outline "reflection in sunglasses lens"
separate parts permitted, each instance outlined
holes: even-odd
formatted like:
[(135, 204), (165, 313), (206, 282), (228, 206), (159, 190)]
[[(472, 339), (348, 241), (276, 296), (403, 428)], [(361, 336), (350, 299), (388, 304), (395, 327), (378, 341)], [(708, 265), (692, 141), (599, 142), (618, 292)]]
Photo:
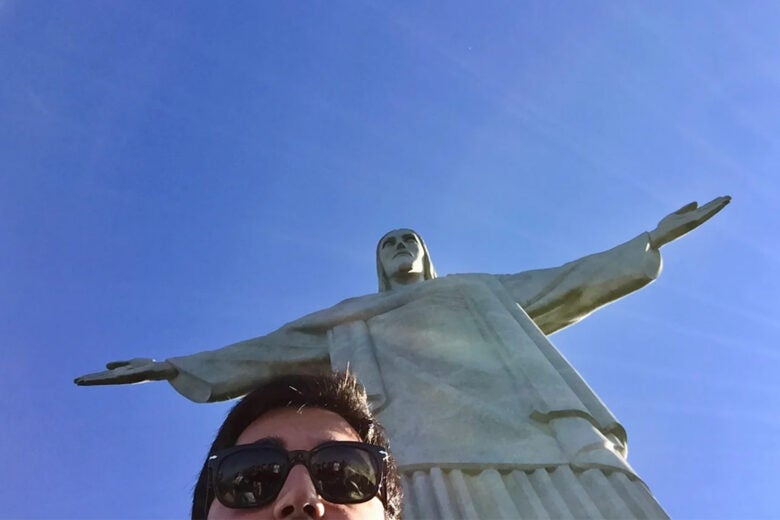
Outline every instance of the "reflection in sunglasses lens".
[(285, 456), (274, 450), (259, 450), (255, 449), (238, 452), (227, 456), (219, 466), (217, 493), (222, 499), (233, 507), (256, 507), (272, 501), (284, 483), (282, 478), (283, 468), (287, 463)]
[(373, 459), (370, 453), (360, 448), (331, 446), (317, 451), (311, 458), (311, 473), (316, 482), (316, 486), (326, 500), (343, 503), (354, 503), (368, 500), (377, 493), (379, 475)]

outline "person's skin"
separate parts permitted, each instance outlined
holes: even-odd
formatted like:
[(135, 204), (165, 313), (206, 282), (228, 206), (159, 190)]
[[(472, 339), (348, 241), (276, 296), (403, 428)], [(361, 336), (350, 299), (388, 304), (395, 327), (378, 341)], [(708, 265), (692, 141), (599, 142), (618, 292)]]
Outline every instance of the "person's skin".
[[(298, 463), (291, 469), (283, 487), (275, 501), (270, 505), (256, 509), (232, 509), (224, 507), (216, 498), (211, 504), (208, 514), (208, 520), (225, 519), (264, 520), (333, 519), (344, 520), (353, 519), (384, 520), (384, 507), (379, 496), (361, 504), (334, 504), (326, 501), (317, 494), (306, 467)], [(300, 409), (284, 408), (270, 411), (253, 421), (241, 434), (237, 440), (236, 445), (250, 444), (266, 438), (272, 438), (281, 441), (287, 450), (310, 450), (326, 441), (362, 441), (354, 429), (338, 414), (319, 408), (306, 408)]]
[(400, 229), (388, 233), (381, 242), (379, 250), (380, 259), (383, 268), (393, 288), (403, 285), (413, 284), (424, 280), (424, 265), (423, 261), (424, 253), (422, 246), (414, 232), (407, 229)]

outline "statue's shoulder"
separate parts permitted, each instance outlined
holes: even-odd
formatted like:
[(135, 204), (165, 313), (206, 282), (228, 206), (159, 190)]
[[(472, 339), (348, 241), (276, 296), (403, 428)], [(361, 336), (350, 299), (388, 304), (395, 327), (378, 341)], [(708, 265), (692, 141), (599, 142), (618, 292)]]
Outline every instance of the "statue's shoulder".
[(284, 329), (311, 329), (315, 330), (326, 329), (338, 324), (355, 319), (360, 319), (368, 310), (381, 305), (381, 302), (388, 298), (388, 293), (378, 293), (354, 297), (346, 299), (330, 307), (313, 312), (291, 322), (282, 327)]
[(486, 279), (494, 277), (496, 275), (485, 273), (452, 273), (436, 279), (438, 280), (457, 280), (461, 279), (465, 280)]
[(325, 311), (342, 308), (362, 305), (383, 299), (387, 297), (389, 293), (373, 293), (369, 294), (347, 298), (341, 301), (329, 308), (323, 310)]
[(451, 274), (438, 278), (434, 282), (439, 281), (442, 283), (456, 284), (481, 283), (493, 283), (496, 278), (496, 275), (485, 273), (454, 273), (456, 274)]

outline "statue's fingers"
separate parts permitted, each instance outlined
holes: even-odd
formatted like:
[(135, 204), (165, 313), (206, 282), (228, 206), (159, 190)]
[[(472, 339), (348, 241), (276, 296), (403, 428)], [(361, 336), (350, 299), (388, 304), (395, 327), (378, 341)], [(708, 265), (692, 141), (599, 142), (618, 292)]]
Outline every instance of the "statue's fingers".
[(106, 363), (106, 367), (108, 370), (112, 370), (118, 368), (130, 365), (132, 361), (114, 361)]
[(718, 210), (721, 209), (730, 203), (732, 197), (727, 195), (725, 196), (718, 197), (709, 202), (706, 206), (714, 206), (718, 208)]
[(74, 383), (80, 386), (100, 385), (112, 380), (116, 376), (110, 372), (104, 371), (105, 372), (100, 372), (89, 374), (75, 378)]
[(672, 212), (675, 214), (683, 214), (694, 210), (698, 207), (698, 203), (696, 201), (692, 201), (694, 202), (689, 203), (677, 210), (678, 211)]
[(731, 200), (731, 196), (725, 196), (721, 197), (718, 197), (701, 207), (701, 211), (705, 216), (705, 218), (709, 218), (713, 216), (727, 205), (728, 205)]
[(146, 376), (145, 372), (133, 369), (134, 368), (124, 369), (120, 367), (118, 369), (88, 374), (77, 378), (73, 381), (78, 385), (82, 386), (99, 385), (113, 385), (134, 383), (146, 380)]

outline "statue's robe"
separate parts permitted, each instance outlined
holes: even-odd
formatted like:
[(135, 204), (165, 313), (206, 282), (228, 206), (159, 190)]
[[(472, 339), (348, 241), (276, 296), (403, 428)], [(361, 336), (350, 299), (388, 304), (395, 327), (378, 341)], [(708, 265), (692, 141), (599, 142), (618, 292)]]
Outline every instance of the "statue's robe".
[(377, 416), (385, 427), (402, 475), (405, 493), (405, 518), (630, 517), (663, 517), (664, 513), (626, 461), (625, 430), (545, 335), (578, 321), (590, 312), (651, 282), (661, 271), (660, 253), (650, 247), (647, 233), (615, 248), (554, 268), (509, 275), (468, 274), (446, 276), (386, 292), (350, 299), (292, 322), (270, 334), (213, 351), (169, 359), (180, 374), (170, 382), (182, 394), (198, 403), (240, 396), (265, 379), (281, 373), (349, 368), (366, 387)]

